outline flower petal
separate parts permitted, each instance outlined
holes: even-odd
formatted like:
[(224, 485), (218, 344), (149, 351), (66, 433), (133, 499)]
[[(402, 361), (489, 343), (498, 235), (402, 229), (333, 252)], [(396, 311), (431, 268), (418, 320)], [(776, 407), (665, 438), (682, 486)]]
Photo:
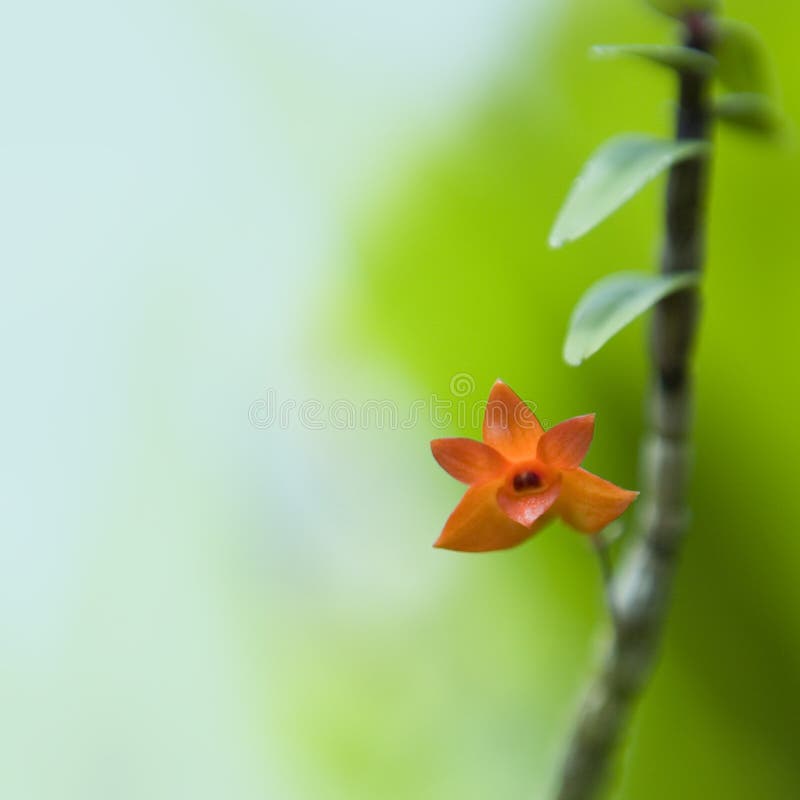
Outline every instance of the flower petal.
[(542, 435), (543, 430), (535, 415), (513, 390), (499, 379), (492, 388), (485, 412), (483, 426), (483, 441), (500, 451), (503, 455), (510, 459), (529, 458), (535, 456), (537, 443)]
[(456, 479), (469, 484), (483, 482), (498, 476), (506, 467), (507, 463), (500, 453), (488, 445), (481, 442), (466, 438), (444, 438), (431, 441), (431, 449), (435, 458), (442, 468)]
[(513, 521), (501, 511), (497, 503), (497, 493), (503, 481), (494, 481), (470, 487), (459, 504), (450, 516), (439, 538), (435, 543), (434, 547), (467, 552), (481, 552), (506, 549), (516, 546), (531, 536), (532, 530)]
[(559, 478), (555, 482), (542, 491), (522, 493), (516, 492), (506, 486), (501, 489), (497, 496), (498, 505), (507, 516), (516, 522), (529, 528), (551, 508), (559, 496), (561, 487)]
[(594, 413), (569, 419), (560, 423), (544, 433), (538, 443), (537, 457), (543, 461), (559, 469), (570, 470), (578, 468), (585, 457), (591, 443), (594, 431), (595, 419)]
[(562, 473), (562, 487), (556, 510), (567, 524), (584, 533), (596, 533), (621, 515), (640, 493), (623, 489), (583, 469), (577, 469)]

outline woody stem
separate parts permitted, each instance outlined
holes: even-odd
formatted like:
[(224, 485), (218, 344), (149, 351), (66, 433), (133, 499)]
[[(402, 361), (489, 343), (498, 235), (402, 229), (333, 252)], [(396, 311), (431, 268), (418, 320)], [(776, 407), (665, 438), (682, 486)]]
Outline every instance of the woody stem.
[[(655, 309), (651, 339), (653, 371), (649, 416), (649, 431), (643, 450), (644, 491), (638, 533), (611, 586), (615, 625), (598, 672), (588, 687), (571, 734), (556, 793), (557, 800), (590, 800), (599, 797), (635, 704), (648, 681), (657, 656), (679, 552), (688, 521), (687, 488), (691, 454), (690, 431), (692, 411), (690, 357), (699, 317), (699, 299), (695, 289), (686, 289), (661, 301)], [(661, 264), (661, 272), (701, 271), (704, 255), (708, 160), (699, 158), (676, 164), (670, 171), (666, 196), (665, 235)], [(707, 77), (683, 71), (680, 76), (680, 97), (676, 123), (676, 139), (708, 139), (710, 126), (709, 85)], [(685, 19), (685, 45), (707, 52), (712, 48), (712, 19), (706, 14), (692, 14)]]

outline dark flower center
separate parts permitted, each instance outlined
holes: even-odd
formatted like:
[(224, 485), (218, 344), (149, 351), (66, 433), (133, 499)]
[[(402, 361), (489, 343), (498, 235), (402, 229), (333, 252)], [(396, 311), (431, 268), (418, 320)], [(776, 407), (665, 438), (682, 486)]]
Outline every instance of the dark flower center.
[(530, 489), (541, 487), (542, 481), (539, 475), (532, 471), (524, 471), (514, 476), (513, 484), (515, 491), (520, 492)]

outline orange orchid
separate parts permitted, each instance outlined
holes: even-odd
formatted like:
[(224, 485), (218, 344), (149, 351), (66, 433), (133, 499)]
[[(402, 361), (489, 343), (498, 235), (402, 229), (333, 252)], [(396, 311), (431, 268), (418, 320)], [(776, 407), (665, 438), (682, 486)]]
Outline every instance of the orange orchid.
[(581, 464), (589, 448), (594, 433), (594, 414), (568, 419), (545, 432), (533, 412), (506, 384), (498, 380), (492, 388), (484, 417), (482, 442), (464, 438), (434, 439), (431, 444), (434, 457), (449, 474), (470, 486), (449, 519), (434, 546), (457, 551), (480, 552), (511, 548), (523, 542), (554, 518), (559, 517), (572, 527), (584, 533), (596, 533), (620, 516), (637, 497), (639, 492), (627, 491), (581, 468)]

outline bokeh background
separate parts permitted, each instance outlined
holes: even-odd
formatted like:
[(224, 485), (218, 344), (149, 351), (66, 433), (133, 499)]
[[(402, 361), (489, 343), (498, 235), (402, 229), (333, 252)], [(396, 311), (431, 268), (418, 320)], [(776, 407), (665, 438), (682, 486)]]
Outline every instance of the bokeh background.
[[(593, 147), (618, 130), (669, 132), (673, 77), (643, 63), (593, 63), (585, 54), (593, 42), (670, 41), (672, 26), (635, 0), (410, 0), (406, 2), (234, 0), (80, 0), (7, 5), (0, 30), (2, 264), (3, 462), (0, 592), (0, 796), (8, 800), (232, 798), (236, 800), (473, 800), (544, 797), (604, 620), (597, 571), (584, 539), (556, 525), (516, 551), (477, 557), (430, 549), (461, 488), (432, 462), (427, 441), (443, 432), (428, 410), (431, 398), (477, 404), (499, 375), (553, 421), (595, 410), (600, 423), (588, 467), (634, 489), (647, 373), (640, 321), (578, 370), (564, 366), (559, 353), (570, 310), (586, 286), (607, 272), (653, 266), (663, 185), (658, 182), (583, 241), (551, 253), (545, 237), (570, 182)], [(777, 148), (724, 129), (718, 133), (698, 386), (694, 514), (660, 665), (631, 733), (614, 796), (627, 800), (800, 798), (800, 553), (797, 451), (800, 160), (792, 144)], [(727, 12), (756, 26), (769, 44), (787, 115), (798, 120), (797, 4), (726, 0)], [(382, 410), (373, 419), (347, 417), (370, 400)], [(389, 403), (398, 410), (397, 424), (378, 419)], [(469, 417), (448, 432), (477, 433)]]

